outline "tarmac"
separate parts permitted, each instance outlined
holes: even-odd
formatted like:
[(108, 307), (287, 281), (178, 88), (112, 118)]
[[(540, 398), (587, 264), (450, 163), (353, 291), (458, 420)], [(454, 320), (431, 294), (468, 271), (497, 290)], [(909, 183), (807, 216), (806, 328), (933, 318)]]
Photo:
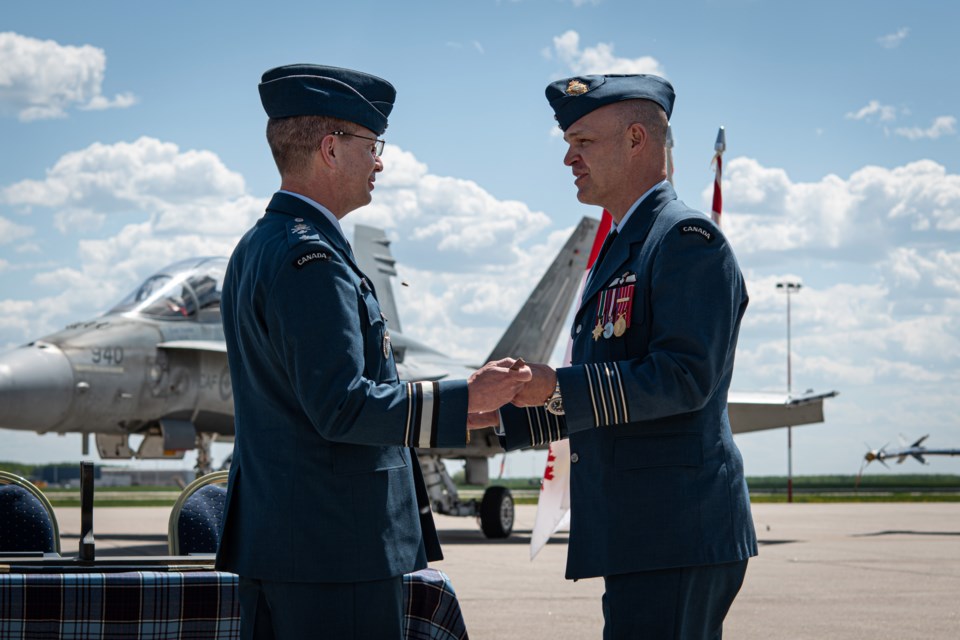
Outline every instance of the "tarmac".
[[(743, 587), (725, 622), (724, 637), (743, 640), (862, 639), (960, 639), (960, 503), (861, 503), (805, 504), (753, 504), (753, 513), (760, 544), (760, 555), (750, 562)], [(532, 562), (529, 556), (529, 538), (537, 507), (518, 505), (514, 534), (506, 540), (487, 541), (472, 519), (436, 516), (446, 559), (433, 565), (451, 577), (472, 640), (577, 640), (601, 637), (603, 624), (600, 601), (604, 586), (601, 579), (570, 581), (563, 579), (568, 534), (559, 532)], [(117, 508), (98, 508), (93, 519), (98, 555), (165, 555), (168, 508)], [(75, 554), (79, 541), (79, 508), (57, 508), (64, 556)]]

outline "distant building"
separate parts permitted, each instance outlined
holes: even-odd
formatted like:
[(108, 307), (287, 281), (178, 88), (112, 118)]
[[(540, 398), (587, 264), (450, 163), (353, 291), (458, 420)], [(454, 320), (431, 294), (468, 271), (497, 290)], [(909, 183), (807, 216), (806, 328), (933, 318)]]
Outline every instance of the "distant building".
[[(177, 486), (182, 488), (196, 477), (195, 471), (191, 469), (145, 469), (99, 465), (94, 465), (94, 483), (96, 487), (139, 486)], [(36, 466), (31, 476), (33, 480), (52, 487), (80, 487), (80, 463)]]
[[(35, 467), (31, 478), (35, 480), (40, 480), (51, 486), (58, 486), (79, 485), (81, 468), (79, 463), (73, 464), (55, 464), (39, 466)], [(94, 465), (94, 476), (95, 482), (101, 478), (101, 472), (102, 466)]]
[(95, 486), (177, 486), (182, 488), (196, 478), (196, 472), (192, 469), (139, 469), (119, 467), (103, 467), (103, 473), (99, 481), (95, 482)]

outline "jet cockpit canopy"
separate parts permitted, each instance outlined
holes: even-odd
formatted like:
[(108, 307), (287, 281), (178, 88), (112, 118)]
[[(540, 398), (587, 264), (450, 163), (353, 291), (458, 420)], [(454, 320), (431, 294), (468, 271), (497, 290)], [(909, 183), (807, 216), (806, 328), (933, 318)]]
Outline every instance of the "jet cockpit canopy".
[(205, 257), (185, 260), (169, 265), (149, 277), (110, 311), (110, 313), (132, 313), (167, 320), (191, 320), (203, 322), (220, 322), (220, 302), (227, 258), (221, 257)]

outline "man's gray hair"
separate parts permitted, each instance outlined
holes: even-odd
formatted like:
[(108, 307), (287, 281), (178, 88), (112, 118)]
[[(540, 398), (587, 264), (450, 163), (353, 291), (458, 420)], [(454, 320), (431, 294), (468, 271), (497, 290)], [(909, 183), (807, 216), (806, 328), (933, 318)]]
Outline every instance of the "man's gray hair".
[(325, 136), (348, 125), (344, 120), (326, 116), (307, 115), (281, 118), (272, 118), (267, 121), (266, 137), (276, 164), (281, 176), (303, 176), (309, 168), (313, 155), (320, 147), (321, 142)]

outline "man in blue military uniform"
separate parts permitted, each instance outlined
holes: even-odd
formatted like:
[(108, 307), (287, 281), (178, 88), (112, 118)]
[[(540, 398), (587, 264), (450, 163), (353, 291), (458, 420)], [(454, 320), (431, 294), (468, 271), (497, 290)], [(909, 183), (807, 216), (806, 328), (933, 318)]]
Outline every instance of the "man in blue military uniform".
[(532, 375), (527, 367), (511, 370), (512, 358), (486, 365), (468, 379), (425, 383), (399, 381), (389, 337), (389, 319), (382, 314), (371, 282), (360, 271), (338, 221), (347, 213), (369, 203), (377, 174), (382, 170), (383, 133), (395, 98), (395, 89), (387, 81), (358, 71), (314, 65), (291, 65), (266, 71), (258, 90), (268, 116), (267, 137), (283, 183), (260, 220), (239, 242), (230, 260), (223, 287), (222, 313), (235, 401), (236, 440), (216, 567), (240, 575), (241, 634), (245, 638), (402, 638), (402, 576), (442, 557), (413, 447), (465, 447), (468, 412), (489, 411), (509, 401)]
[[(651, 75), (592, 75), (551, 82), (545, 92), (569, 147), (563, 163), (572, 168), (580, 202), (604, 206), (616, 223), (590, 273), (572, 328), (572, 365), (555, 371), (546, 365), (531, 365), (534, 377), (513, 403), (500, 411), (504, 447), (511, 450), (569, 437), (571, 456), (571, 525), (566, 578), (604, 577), (604, 639), (720, 638), (724, 618), (743, 581), (748, 558), (758, 553), (740, 454), (733, 440), (726, 411), (739, 327), (749, 298), (735, 256), (719, 227), (678, 200), (666, 178), (665, 137), (675, 95), (668, 81)], [(499, 422), (496, 417), (472, 415), (471, 428)]]

